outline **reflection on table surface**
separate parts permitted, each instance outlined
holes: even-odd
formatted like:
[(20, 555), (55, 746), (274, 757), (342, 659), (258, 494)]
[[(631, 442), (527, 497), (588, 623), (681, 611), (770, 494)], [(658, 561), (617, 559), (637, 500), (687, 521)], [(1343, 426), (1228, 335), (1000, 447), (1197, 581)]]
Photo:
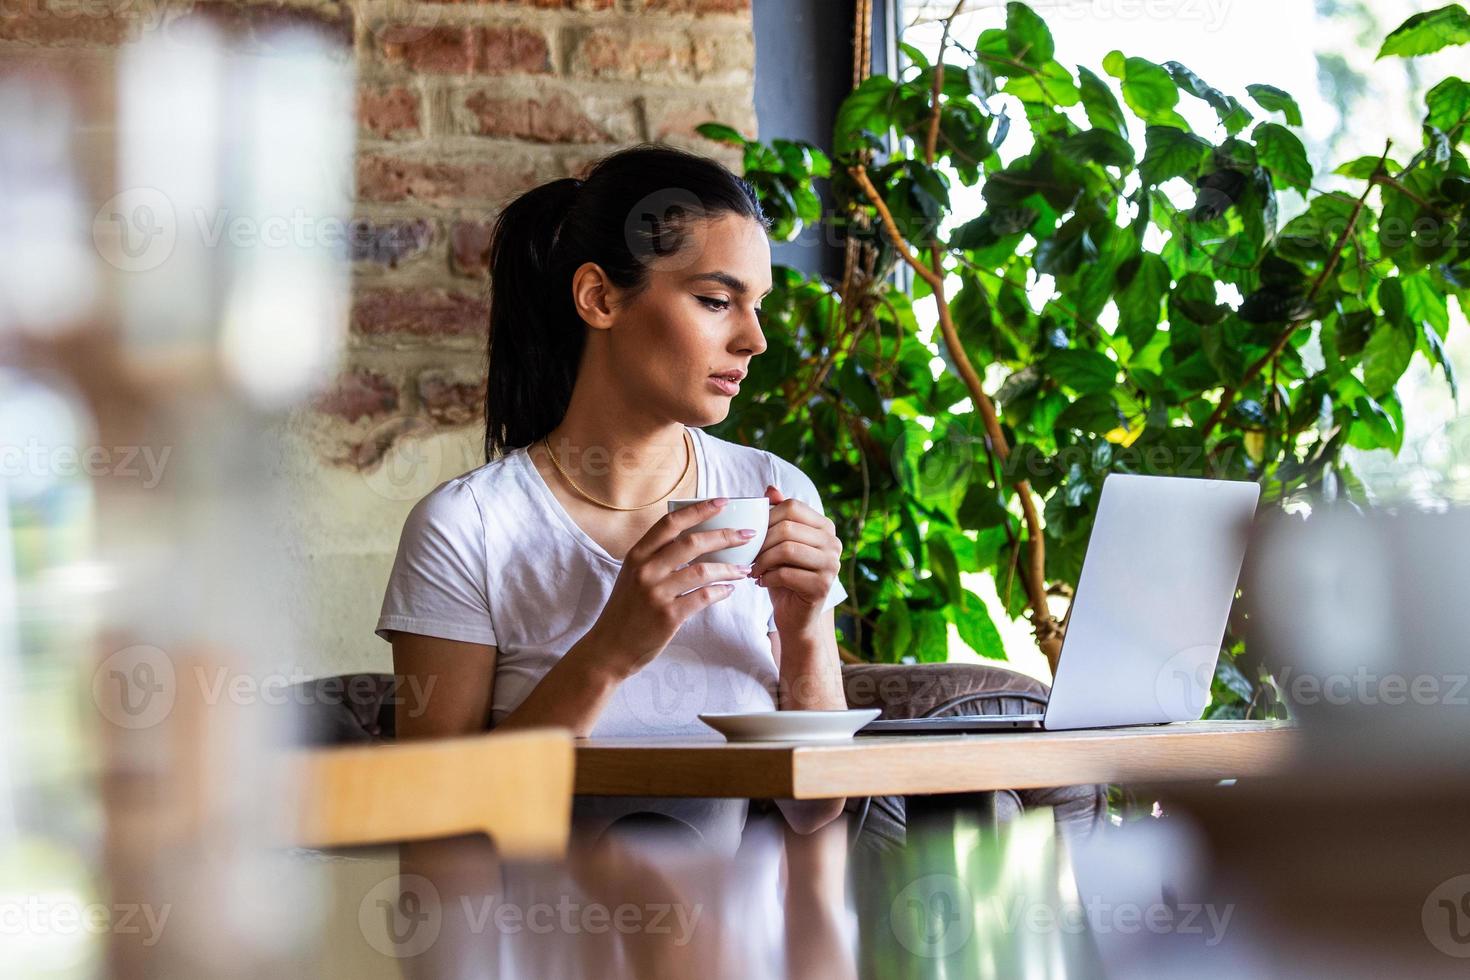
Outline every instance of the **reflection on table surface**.
[[(1457, 975), (1463, 964), (1416, 900), (1364, 904), (1362, 894), (1313, 892), (1312, 910), (1282, 906), (1281, 895), (1303, 895), (1258, 866), (1244, 875), (1207, 865), (1205, 839), (1185, 816), (1137, 819), (1082, 835), (1060, 828), (1045, 809), (995, 828), (961, 811), (910, 828), (905, 846), (852, 845), (843, 821), (802, 837), (778, 820), (752, 816), (734, 855), (702, 848), (688, 836), (656, 825), (615, 827), (599, 839), (577, 834), (566, 857), (545, 863), (502, 860), (489, 839), (467, 837), (334, 852), (279, 851), (270, 859), (283, 896), (303, 896), (295, 945), (278, 947), (270, 974), (332, 978), (693, 977), (907, 978), (1383, 976), (1385, 970), (1415, 977)], [(196, 976), (199, 935), (181, 922), (145, 954), (148, 977)]]

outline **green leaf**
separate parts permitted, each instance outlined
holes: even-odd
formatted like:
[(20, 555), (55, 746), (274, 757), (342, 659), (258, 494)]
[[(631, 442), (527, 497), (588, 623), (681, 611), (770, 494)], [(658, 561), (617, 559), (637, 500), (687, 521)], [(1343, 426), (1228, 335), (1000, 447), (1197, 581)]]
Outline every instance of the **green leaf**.
[(1357, 179), (1369, 179), (1379, 172), (1381, 162), (1384, 169), (1391, 171), (1402, 170), (1401, 166), (1391, 159), (1384, 159), (1379, 156), (1370, 155), (1361, 157), (1339, 166), (1334, 173), (1339, 175)]
[(1128, 132), (1126, 117), (1108, 85), (1097, 75), (1085, 67), (1078, 67), (1078, 78), (1081, 100), (1089, 122), (1094, 128), (1105, 129), (1126, 137)]
[(962, 641), (979, 655), (988, 659), (1005, 660), (1006, 654), (1003, 641), (981, 598), (972, 592), (965, 590), (957, 607), (953, 609), (956, 627)]
[(1135, 352), (1143, 348), (1157, 329), (1161, 313), (1162, 298), (1168, 293), (1171, 280), (1170, 272), (1164, 260), (1156, 254), (1144, 253), (1126, 286), (1116, 294), (1116, 302), (1119, 309), (1119, 330)]
[(1091, 129), (1071, 136), (1061, 141), (1058, 148), (1063, 154), (1079, 162), (1095, 162), (1102, 165), (1125, 169), (1133, 165), (1134, 155), (1132, 146), (1117, 133), (1107, 129)]
[(1447, 298), (1435, 285), (1428, 273), (1420, 273), (1388, 281), (1398, 283), (1402, 286), (1404, 316), (1416, 327), (1427, 323), (1441, 333), (1449, 329), (1449, 314)]
[(1377, 57), (1395, 56), (1408, 57), (1435, 52), (1445, 47), (1470, 42), (1470, 16), (1461, 4), (1455, 3), (1438, 9), (1414, 15), (1388, 35)]
[(874, 642), (875, 650), (882, 661), (893, 663), (897, 663), (908, 653), (913, 639), (913, 627), (910, 612), (906, 601), (901, 597), (893, 597), (884, 608), (877, 621)]
[(834, 126), (834, 151), (839, 155), (848, 155), (863, 142), (858, 135), (865, 129), (880, 133), (886, 132), (890, 126), (890, 115), (896, 95), (896, 83), (886, 75), (874, 75), (865, 80), (844, 99), (839, 108)]
[(1264, 122), (1257, 126), (1252, 134), (1260, 163), (1270, 171), (1277, 187), (1292, 187), (1298, 190), (1305, 196), (1310, 188), (1313, 172), (1304, 147), (1300, 139), (1288, 129), (1276, 123)]
[(1041, 241), (1034, 252), (1033, 265), (1039, 274), (1061, 277), (1072, 276), (1086, 263), (1096, 260), (1099, 252), (1087, 225), (1080, 216), (1074, 216), (1053, 235)]
[(1165, 68), (1145, 59), (1136, 57), (1124, 58), (1120, 52), (1114, 50), (1104, 59), (1104, 69), (1121, 80), (1124, 102), (1147, 123), (1184, 124), (1174, 109), (1179, 97), (1178, 87)]
[(1416, 346), (1416, 336), (1412, 327), (1402, 321), (1385, 319), (1378, 322), (1364, 349), (1362, 362), (1364, 386), (1370, 396), (1376, 399), (1389, 394), (1408, 366)]
[(910, 652), (919, 663), (939, 663), (948, 660), (948, 630), (949, 618), (945, 612), (937, 609), (922, 609), (913, 613), (914, 641)]
[(1429, 109), (1428, 118), (1429, 124), (1447, 134), (1470, 119), (1470, 84), (1457, 77), (1449, 77), (1437, 84), (1426, 96), (1426, 103)]
[(1033, 66), (1040, 66), (1052, 60), (1055, 53), (1054, 41), (1045, 21), (1024, 3), (1012, 2), (1007, 5), (1006, 33), (1011, 53), (1018, 59)]
[(930, 536), (926, 543), (929, 568), (934, 578), (938, 580), (943, 591), (946, 602), (953, 604), (961, 602), (964, 590), (961, 584), (958, 562), (950, 545), (943, 535), (935, 533)]
[(1168, 61), (1163, 66), (1180, 89), (1205, 102), (1215, 109), (1220, 122), (1232, 136), (1244, 129), (1253, 118), (1251, 113), (1236, 99), (1207, 84), (1195, 73), (1177, 61)]
[(1052, 352), (1044, 361), (1044, 368), (1048, 375), (1080, 394), (1110, 391), (1116, 385), (1118, 365), (1101, 352), (1083, 349), (1064, 349)]
[(1199, 273), (1189, 273), (1180, 278), (1170, 297), (1169, 306), (1172, 326), (1176, 320), (1185, 319), (1196, 324), (1205, 325), (1217, 324), (1227, 316), (1228, 309), (1218, 302), (1218, 296), (1215, 282), (1209, 277)]
[(910, 62), (922, 69), (928, 69), (931, 65), (927, 57), (920, 49), (909, 43), (900, 41), (898, 46), (907, 56)]
[(1146, 152), (1138, 170), (1145, 184), (1156, 185), (1174, 177), (1186, 176), (1192, 178), (1211, 147), (1207, 141), (1187, 131), (1168, 126), (1153, 125), (1146, 128)]
[(1059, 430), (1073, 429), (1098, 435), (1109, 432), (1123, 423), (1124, 419), (1111, 394), (1093, 393), (1082, 396), (1062, 411), (1055, 423)]
[(742, 134), (732, 127), (725, 124), (714, 122), (708, 122), (696, 126), (696, 132), (710, 139), (738, 146), (743, 146), (748, 142)]
[(1450, 389), (1453, 400), (1458, 401), (1458, 382), (1453, 363), (1445, 347), (1439, 332), (1431, 326), (1426, 324), (1423, 330), (1425, 348), (1432, 362), (1440, 366)]
[(847, 358), (837, 376), (838, 387), (845, 399), (865, 417), (874, 417), (882, 414), (881, 398), (875, 383), (861, 367), (857, 358)]
[(1353, 403), (1355, 417), (1352, 422), (1349, 444), (1357, 448), (1368, 450), (1384, 448), (1397, 453), (1402, 443), (1403, 436), (1401, 419), (1395, 419), (1383, 404), (1368, 395), (1358, 397)]
[(1055, 105), (1065, 107), (1075, 105), (1080, 101), (1080, 94), (1070, 72), (1057, 61), (1049, 61), (1038, 69), (1039, 77), (1025, 73), (1011, 74), (1002, 90), (1023, 102), (1039, 105)]
[(1247, 93), (1264, 109), (1269, 112), (1279, 111), (1283, 113), (1288, 124), (1299, 127), (1304, 124), (1299, 106), (1290, 94), (1279, 88), (1265, 84), (1253, 84), (1246, 87)]

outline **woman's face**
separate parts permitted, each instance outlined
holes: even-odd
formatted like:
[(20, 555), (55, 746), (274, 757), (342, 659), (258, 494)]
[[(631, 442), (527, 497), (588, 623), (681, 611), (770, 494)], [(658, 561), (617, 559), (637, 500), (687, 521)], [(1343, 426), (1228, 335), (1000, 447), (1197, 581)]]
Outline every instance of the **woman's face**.
[(767, 348), (757, 316), (761, 300), (771, 287), (771, 258), (766, 232), (755, 220), (727, 213), (716, 218), (695, 221), (689, 226), (685, 244), (678, 253), (660, 258), (651, 267), (647, 287), (635, 295), (615, 292), (605, 334), (607, 381), (628, 391), (628, 402), (696, 427), (717, 423), (727, 416), (733, 398), (738, 396), (739, 384), (717, 382), (711, 376), (748, 371), (751, 359)]

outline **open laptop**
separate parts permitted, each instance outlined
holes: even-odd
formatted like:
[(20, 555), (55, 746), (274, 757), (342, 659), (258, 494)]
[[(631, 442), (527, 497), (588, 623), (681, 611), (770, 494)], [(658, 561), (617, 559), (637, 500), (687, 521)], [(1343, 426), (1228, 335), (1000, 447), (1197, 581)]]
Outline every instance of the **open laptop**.
[(1256, 482), (1116, 474), (1106, 477), (1072, 606), (1049, 702), (1044, 713), (879, 720), (867, 724), (858, 734), (942, 733), (1029, 729), (1066, 730), (1196, 721), (1205, 707), (1244, 557), (1248, 532), (1260, 494)]

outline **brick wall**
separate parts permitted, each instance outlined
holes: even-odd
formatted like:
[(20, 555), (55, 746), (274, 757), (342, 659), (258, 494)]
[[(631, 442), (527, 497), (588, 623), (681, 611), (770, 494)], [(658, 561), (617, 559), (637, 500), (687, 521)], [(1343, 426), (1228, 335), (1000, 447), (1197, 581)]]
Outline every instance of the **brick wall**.
[(754, 57), (748, 0), (526, 0), (491, 3), (359, 4), (357, 22), (359, 152), (356, 169), (361, 233), (355, 247), (356, 284), (350, 358), (340, 382), (316, 403), (322, 459), (367, 467), (391, 440), (383, 438), (383, 420), (421, 418), (438, 427), (480, 424), (487, 299), (486, 251), (493, 218), (506, 199), (546, 180), (569, 175), (618, 146), (644, 139), (667, 141), (731, 159), (728, 149), (696, 136), (694, 126), (717, 117), (755, 136), (752, 90)]
[[(719, 119), (755, 137), (751, 0), (534, 0), (230, 3), (148, 0), (13, 0), (0, 4), (0, 69), (48, 69), (70, 84), (78, 102), (78, 150), (100, 161), (110, 153), (111, 70), (116, 46), (189, 17), (208, 17), (246, 38), (285, 21), (313, 25), (351, 51), (357, 67), (357, 205), (352, 238), (353, 300), (344, 360), (336, 380), (280, 427), (281, 469), (298, 502), (292, 514), (311, 586), (287, 614), (297, 621), (312, 672), (388, 667), (387, 647), (370, 634), (405, 513), (424, 491), (482, 462), (484, 362), (488, 308), (486, 253), (490, 224), (507, 199), (541, 182), (577, 173), (589, 162), (625, 144), (649, 138), (695, 149), (738, 166), (738, 156), (692, 132), (704, 120)], [(104, 177), (93, 191), (99, 203), (113, 194)]]

